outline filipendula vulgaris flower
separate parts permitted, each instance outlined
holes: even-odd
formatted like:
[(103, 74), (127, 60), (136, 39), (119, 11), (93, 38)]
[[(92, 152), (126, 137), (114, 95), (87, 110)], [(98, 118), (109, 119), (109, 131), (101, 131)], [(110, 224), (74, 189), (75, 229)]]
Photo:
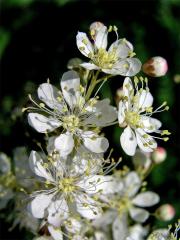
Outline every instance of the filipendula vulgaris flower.
[(84, 95), (86, 94), (84, 88), (80, 84), (80, 79), (78, 75), (75, 71), (69, 71), (64, 73), (60, 83), (62, 92), (60, 91), (49, 83), (44, 83), (39, 86), (38, 91), (38, 97), (43, 103), (38, 104), (30, 97), (31, 100), (36, 106), (28, 108), (33, 111), (40, 111), (41, 113), (32, 112), (28, 114), (28, 123), (39, 132), (42, 133), (52, 132), (57, 129), (62, 129), (62, 133), (55, 139), (55, 148), (65, 157), (71, 152), (75, 146), (82, 144), (91, 151), (97, 153), (101, 153), (106, 151), (109, 145), (108, 140), (104, 137), (98, 135), (100, 127), (111, 125), (117, 118), (117, 110), (113, 107), (109, 105), (109, 99), (99, 100), (99, 101), (95, 98), (91, 98), (86, 103)]
[[(123, 132), (120, 137), (120, 142), (123, 149), (127, 155), (134, 156), (137, 146), (138, 145), (141, 150), (145, 152), (153, 152), (153, 150), (157, 148), (157, 144), (154, 138), (161, 139), (167, 141), (169, 137), (156, 137), (149, 134), (156, 133), (162, 136), (171, 134), (166, 130), (158, 130), (161, 126), (161, 122), (157, 119), (150, 117), (155, 113), (162, 112), (160, 111), (168, 110), (168, 105), (167, 107), (165, 101), (161, 106), (154, 110), (152, 106), (153, 98), (151, 94), (147, 85), (147, 79), (140, 78), (140, 80), (135, 76), (135, 85), (136, 91), (131, 80), (128, 76), (124, 81), (123, 86), (123, 93), (124, 97), (120, 100), (119, 105), (118, 119), (120, 127), (124, 127), (125, 128)], [(138, 85), (138, 81), (142, 82), (142, 86), (139, 90)]]
[[(96, 172), (94, 167), (90, 164), (92, 155), (90, 153), (87, 159), (83, 158), (88, 155), (82, 155), (78, 152), (73, 159), (69, 158), (65, 159), (60, 157), (58, 153), (48, 157), (45, 161), (42, 158), (36, 151), (32, 151), (29, 159), (31, 168), (36, 175), (42, 178), (42, 185), (44, 185), (44, 189), (37, 191), (32, 194), (33, 200), (29, 204), (29, 208), (33, 216), (40, 219), (47, 219), (48, 223), (55, 227), (59, 227), (64, 221), (71, 217), (81, 216), (90, 220), (99, 217), (102, 213), (102, 204), (99, 199), (98, 195), (109, 194), (116, 190), (116, 184), (113, 180), (113, 177), (109, 176), (100, 175)], [(81, 166), (81, 162), (85, 162), (88, 164), (84, 164), (84, 170), (80, 170)]]
[[(79, 64), (83, 67), (89, 70), (100, 70), (105, 73), (113, 75), (132, 76), (136, 75), (140, 71), (141, 67), (141, 63), (139, 59), (132, 57), (135, 55), (132, 44), (125, 39), (119, 39), (116, 26), (110, 26), (109, 29), (103, 24), (99, 22), (94, 22), (90, 27), (90, 32), (91, 40), (87, 37), (86, 33), (82, 32), (78, 32), (76, 38), (77, 46), (81, 53), (86, 57), (90, 58), (90, 63), (85, 63)], [(108, 33), (114, 31), (117, 37), (117, 40), (111, 44), (107, 50), (108, 40)]]
[[(94, 226), (104, 226), (112, 224), (113, 240), (123, 240), (131, 236), (131, 232), (128, 225), (128, 215), (136, 222), (141, 223), (145, 222), (149, 216), (149, 212), (142, 208), (147, 207), (151, 207), (159, 202), (159, 196), (155, 193), (150, 191), (142, 192), (138, 193), (139, 190), (142, 184), (141, 180), (137, 173), (132, 171), (128, 173), (123, 177), (119, 177), (116, 172), (116, 176), (119, 180), (119, 187), (117, 186), (119, 190), (116, 194), (109, 196), (109, 200), (107, 197), (107, 202), (109, 201), (109, 205), (110, 207), (108, 211), (104, 215), (98, 219), (94, 220)], [(134, 233), (134, 235), (139, 236), (139, 239), (144, 239), (144, 237), (147, 233), (147, 230), (142, 227), (138, 227)]]

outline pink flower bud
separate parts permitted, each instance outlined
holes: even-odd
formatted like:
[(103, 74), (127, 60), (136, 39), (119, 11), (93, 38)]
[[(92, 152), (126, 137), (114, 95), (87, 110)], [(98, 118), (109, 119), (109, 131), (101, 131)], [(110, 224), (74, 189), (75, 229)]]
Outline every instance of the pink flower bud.
[(161, 206), (156, 210), (156, 214), (157, 218), (163, 221), (168, 221), (172, 220), (175, 215), (175, 210), (173, 206), (169, 204), (165, 204)]
[(157, 147), (152, 154), (151, 157), (154, 162), (158, 164), (162, 162), (166, 159), (167, 155), (167, 154), (166, 150), (162, 147)]
[(153, 57), (147, 61), (147, 62), (143, 64), (142, 68), (144, 73), (145, 73), (150, 76), (155, 77), (160, 77), (165, 75), (168, 69), (168, 65), (166, 60), (163, 58), (159, 56), (155, 56), (157, 57)]
[(103, 28), (104, 24), (100, 22), (96, 21), (98, 22), (93, 22), (90, 26), (90, 34), (93, 40), (95, 40), (97, 33), (101, 28), (102, 26)]

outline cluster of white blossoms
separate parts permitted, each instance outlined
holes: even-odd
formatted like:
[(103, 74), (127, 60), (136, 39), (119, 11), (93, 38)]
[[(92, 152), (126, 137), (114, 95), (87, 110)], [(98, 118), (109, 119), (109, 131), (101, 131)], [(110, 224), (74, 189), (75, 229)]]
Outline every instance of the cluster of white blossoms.
[[(74, 58), (68, 65), (70, 70), (64, 73), (60, 81), (60, 90), (52, 85), (49, 80), (38, 87), (37, 93), (39, 100), (28, 95), (32, 105), (22, 110), (28, 112), (27, 116), (29, 125), (44, 136), (45, 144), (38, 143), (42, 151), (30, 151), (29, 162), (20, 149), (15, 158), (15, 173), (12, 172), (9, 164), (8, 157), (2, 154), (0, 156), (2, 176), (0, 178), (1, 197), (0, 208), (4, 208), (12, 198), (16, 195), (16, 213), (17, 217), (14, 225), (19, 224), (35, 234), (34, 240), (123, 240), (172, 239), (167, 229), (165, 238), (152, 238), (150, 227), (146, 222), (151, 214), (151, 207), (159, 203), (160, 197), (154, 192), (147, 190), (146, 178), (154, 166), (165, 160), (166, 152), (162, 147), (158, 147), (155, 139), (168, 140), (169, 130), (160, 130), (162, 123), (151, 115), (168, 109), (166, 102), (154, 110), (153, 97), (149, 90), (147, 77), (136, 76), (141, 70), (142, 63), (135, 56), (133, 45), (125, 39), (119, 39), (116, 26), (107, 27), (98, 21), (90, 25), (90, 36), (80, 31), (76, 37), (77, 47), (84, 56), (90, 59), (89, 63)], [(121, 128), (120, 141), (119, 147), (128, 155), (133, 157), (134, 168), (130, 170), (127, 166), (121, 166), (121, 157), (117, 160), (112, 157), (112, 151), (109, 147), (109, 142), (102, 130), (112, 125)], [(108, 79), (118, 75), (125, 76), (117, 106), (112, 106), (109, 99), (100, 99), (98, 93)], [(156, 209), (151, 215), (162, 220), (171, 220), (174, 215), (174, 208), (169, 204), (165, 204)], [(108, 35), (114, 32), (117, 39), (108, 47)], [(161, 63), (158, 62), (158, 76), (163, 75), (161, 69)], [(23, 198), (26, 208), (20, 204)], [(22, 162), (17, 160), (22, 158), (27, 160)], [(149, 73), (147, 65), (145, 73)]]

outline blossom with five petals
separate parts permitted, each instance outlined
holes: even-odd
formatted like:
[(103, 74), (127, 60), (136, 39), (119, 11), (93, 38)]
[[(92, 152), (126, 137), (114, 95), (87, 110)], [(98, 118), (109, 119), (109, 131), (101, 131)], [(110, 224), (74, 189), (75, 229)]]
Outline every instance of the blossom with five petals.
[[(152, 104), (153, 102), (153, 98), (147, 87), (145, 89), (141, 88), (141, 89), (136, 88), (136, 92), (134, 92), (134, 88), (131, 80), (128, 76), (124, 81), (123, 86), (123, 98), (119, 101), (118, 119), (120, 127), (126, 127), (120, 137), (120, 142), (122, 147), (126, 154), (132, 156), (136, 153), (137, 144), (141, 150), (145, 152), (151, 152), (157, 148), (157, 144), (154, 138), (159, 138), (149, 134), (154, 133), (160, 133), (162, 136), (170, 133), (167, 131), (162, 131), (158, 129), (161, 127), (161, 122), (156, 119), (151, 117), (152, 114), (163, 110), (159, 110), (166, 104), (164, 104), (153, 112)], [(167, 140), (164, 137), (163, 140)]]
[[(101, 24), (96, 30), (91, 36), (94, 44), (90, 41), (86, 33), (82, 32), (78, 32), (76, 39), (77, 46), (83, 55), (91, 59), (90, 63), (85, 63), (79, 64), (83, 67), (89, 70), (100, 70), (105, 73), (115, 75), (130, 76), (134, 76), (140, 71), (141, 67), (141, 63), (139, 59), (133, 58), (134, 54), (133, 51), (133, 47), (131, 43), (125, 39), (118, 39), (118, 35), (116, 41), (112, 43), (107, 51), (108, 37), (108, 30), (105, 25)], [(115, 26), (115, 31), (117, 36), (117, 30)]]
[(89, 150), (96, 153), (101, 153), (106, 151), (109, 145), (108, 141), (105, 137), (99, 136), (95, 129), (110, 125), (117, 119), (117, 110), (113, 107), (109, 105), (109, 100), (105, 99), (99, 102), (95, 97), (86, 102), (84, 96), (85, 93), (80, 90), (83, 88), (80, 84), (80, 79), (78, 75), (75, 71), (69, 71), (64, 73), (61, 80), (61, 88), (62, 92), (60, 91), (49, 83), (44, 83), (39, 86), (38, 91), (38, 98), (45, 103), (38, 104), (32, 100), (38, 108), (32, 108), (32, 110), (40, 111), (44, 114), (33, 112), (28, 114), (28, 123), (39, 132), (43, 133), (47, 132), (51, 132), (61, 127), (63, 131), (55, 140), (55, 148), (60, 152), (62, 157), (65, 157), (73, 151), (75, 144), (82, 144)]
[[(94, 219), (98, 217), (102, 214), (102, 204), (100, 204), (99, 195), (108, 194), (113, 192), (116, 188), (116, 182), (114, 181), (112, 176), (104, 176), (94, 172), (94, 168), (88, 164), (84, 166), (84, 172), (79, 171), (80, 160), (80, 156), (78, 156), (79, 160), (77, 165), (77, 159), (71, 161), (70, 159), (55, 158), (49, 159), (45, 162), (37, 152), (32, 151), (29, 159), (31, 168), (36, 175), (42, 178), (42, 182), (44, 182), (44, 190), (37, 191), (32, 195), (33, 199), (29, 204), (29, 208), (32, 214), (36, 218), (42, 218), (47, 217), (47, 222), (55, 227), (59, 227), (63, 222), (65, 220), (73, 216), (77, 217), (79, 213), (83, 217), (89, 219)], [(89, 155), (88, 160), (91, 159)]]

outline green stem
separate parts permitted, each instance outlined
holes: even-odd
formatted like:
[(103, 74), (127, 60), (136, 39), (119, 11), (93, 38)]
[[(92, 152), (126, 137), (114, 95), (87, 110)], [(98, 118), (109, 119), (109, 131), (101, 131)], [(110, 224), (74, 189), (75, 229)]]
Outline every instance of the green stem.
[(99, 74), (99, 71), (96, 72), (96, 73), (92, 78), (87, 92), (86, 97), (86, 101), (89, 100), (90, 97), (97, 83), (97, 78)]
[(93, 91), (97, 84), (103, 81), (106, 81), (114, 75), (105, 76), (99, 79), (97, 79), (100, 71), (97, 71), (95, 75), (92, 77), (91, 82), (88, 89), (86, 96), (86, 101), (89, 100), (90, 97)]

